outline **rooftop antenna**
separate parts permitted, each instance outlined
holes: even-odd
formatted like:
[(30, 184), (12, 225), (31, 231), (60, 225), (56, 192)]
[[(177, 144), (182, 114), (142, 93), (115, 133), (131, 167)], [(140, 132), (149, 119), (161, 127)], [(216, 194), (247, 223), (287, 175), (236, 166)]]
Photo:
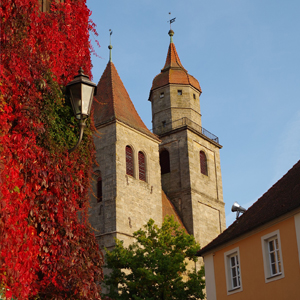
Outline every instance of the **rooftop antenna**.
[[(174, 32), (171, 27), (171, 25), (174, 21), (175, 23), (176, 18), (177, 17), (173, 18), (168, 21), (170, 24), (170, 29), (168, 33), (170, 36), (170, 43), (173, 43), (173, 38)], [(171, 12), (169, 12), (169, 15), (171, 15)]]
[(111, 29), (109, 29), (110, 35), (110, 45), (108, 46), (109, 52), (109, 62), (112, 62), (112, 51), (111, 51), (113, 47), (112, 48), (111, 41), (111, 37), (112, 33), (113, 33)]
[(236, 217), (237, 220), (238, 218), (240, 213), (243, 213), (247, 210), (241, 206), (236, 202), (234, 202), (234, 204), (232, 206), (231, 211), (233, 212), (237, 212)]

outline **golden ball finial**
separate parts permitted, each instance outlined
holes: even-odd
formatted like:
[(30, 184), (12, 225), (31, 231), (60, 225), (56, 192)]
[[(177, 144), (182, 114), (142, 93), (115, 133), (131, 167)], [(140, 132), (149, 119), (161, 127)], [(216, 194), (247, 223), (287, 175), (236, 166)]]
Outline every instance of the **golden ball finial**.
[(171, 28), (168, 33), (170, 37), (174, 35), (174, 32)]

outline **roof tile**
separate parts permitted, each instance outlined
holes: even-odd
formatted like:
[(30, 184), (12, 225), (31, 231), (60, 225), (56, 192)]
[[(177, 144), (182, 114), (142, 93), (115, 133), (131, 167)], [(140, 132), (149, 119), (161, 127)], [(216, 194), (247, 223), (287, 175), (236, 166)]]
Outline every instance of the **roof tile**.
[(118, 120), (158, 140), (157, 136), (150, 132), (141, 119), (136, 110), (125, 88), (113, 63), (109, 62), (106, 67), (97, 86), (97, 94), (93, 103), (94, 113), (94, 122), (96, 126), (115, 120)]
[(180, 224), (180, 228), (184, 230), (187, 234), (188, 233), (180, 217), (171, 201), (170, 201), (162, 189), (162, 205), (163, 219), (167, 216), (173, 216), (175, 221)]
[(190, 85), (197, 89), (201, 94), (201, 88), (197, 79), (192, 76), (188, 74), (187, 70), (183, 67), (180, 60), (174, 44), (172, 41), (169, 46), (168, 52), (166, 60), (164, 67), (161, 71), (161, 73), (156, 76), (153, 81), (151, 91), (158, 88), (168, 84), (177, 84)]

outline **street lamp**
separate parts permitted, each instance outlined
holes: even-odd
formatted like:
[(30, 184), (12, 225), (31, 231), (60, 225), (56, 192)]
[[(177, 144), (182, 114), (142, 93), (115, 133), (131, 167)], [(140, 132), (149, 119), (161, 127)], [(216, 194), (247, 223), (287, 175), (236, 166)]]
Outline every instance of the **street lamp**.
[(77, 120), (79, 120), (80, 134), (79, 139), (77, 143), (73, 148), (69, 149), (69, 153), (75, 150), (79, 145), (82, 139), (83, 135), (84, 127), (87, 125), (85, 124), (87, 119), (90, 115), (91, 108), (94, 95), (96, 95), (96, 91), (97, 87), (95, 83), (94, 83), (89, 80), (89, 76), (84, 74), (82, 68), (78, 72), (79, 74), (75, 76), (71, 82), (67, 84), (66, 89), (67, 87), (67, 93), (70, 97), (71, 102), (74, 114)]

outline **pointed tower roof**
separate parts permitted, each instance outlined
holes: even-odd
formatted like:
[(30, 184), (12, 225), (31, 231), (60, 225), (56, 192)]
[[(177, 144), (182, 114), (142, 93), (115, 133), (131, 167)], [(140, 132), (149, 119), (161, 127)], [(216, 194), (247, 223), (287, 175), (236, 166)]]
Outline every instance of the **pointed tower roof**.
[(176, 50), (173, 40), (174, 31), (170, 29), (169, 33), (170, 37), (170, 43), (166, 60), (164, 67), (161, 71), (161, 73), (156, 76), (153, 81), (151, 91), (160, 87), (164, 86), (168, 84), (176, 84), (191, 85), (201, 93), (202, 91), (200, 86), (198, 80), (193, 77), (194, 76), (189, 75), (187, 71), (182, 65)]
[(187, 234), (188, 232), (181, 219), (175, 207), (171, 201), (166, 195), (163, 190), (161, 191), (162, 195), (162, 221), (164, 221), (165, 217), (168, 216), (173, 216), (175, 221), (180, 224), (180, 229), (184, 229), (184, 230)]
[(107, 65), (105, 70), (97, 86), (97, 94), (93, 105), (94, 109), (94, 122), (96, 126), (101, 125), (116, 120), (118, 120), (158, 140), (158, 137), (151, 132), (145, 125), (138, 114), (124, 86), (114, 65), (111, 60), (111, 55), (110, 60)]

